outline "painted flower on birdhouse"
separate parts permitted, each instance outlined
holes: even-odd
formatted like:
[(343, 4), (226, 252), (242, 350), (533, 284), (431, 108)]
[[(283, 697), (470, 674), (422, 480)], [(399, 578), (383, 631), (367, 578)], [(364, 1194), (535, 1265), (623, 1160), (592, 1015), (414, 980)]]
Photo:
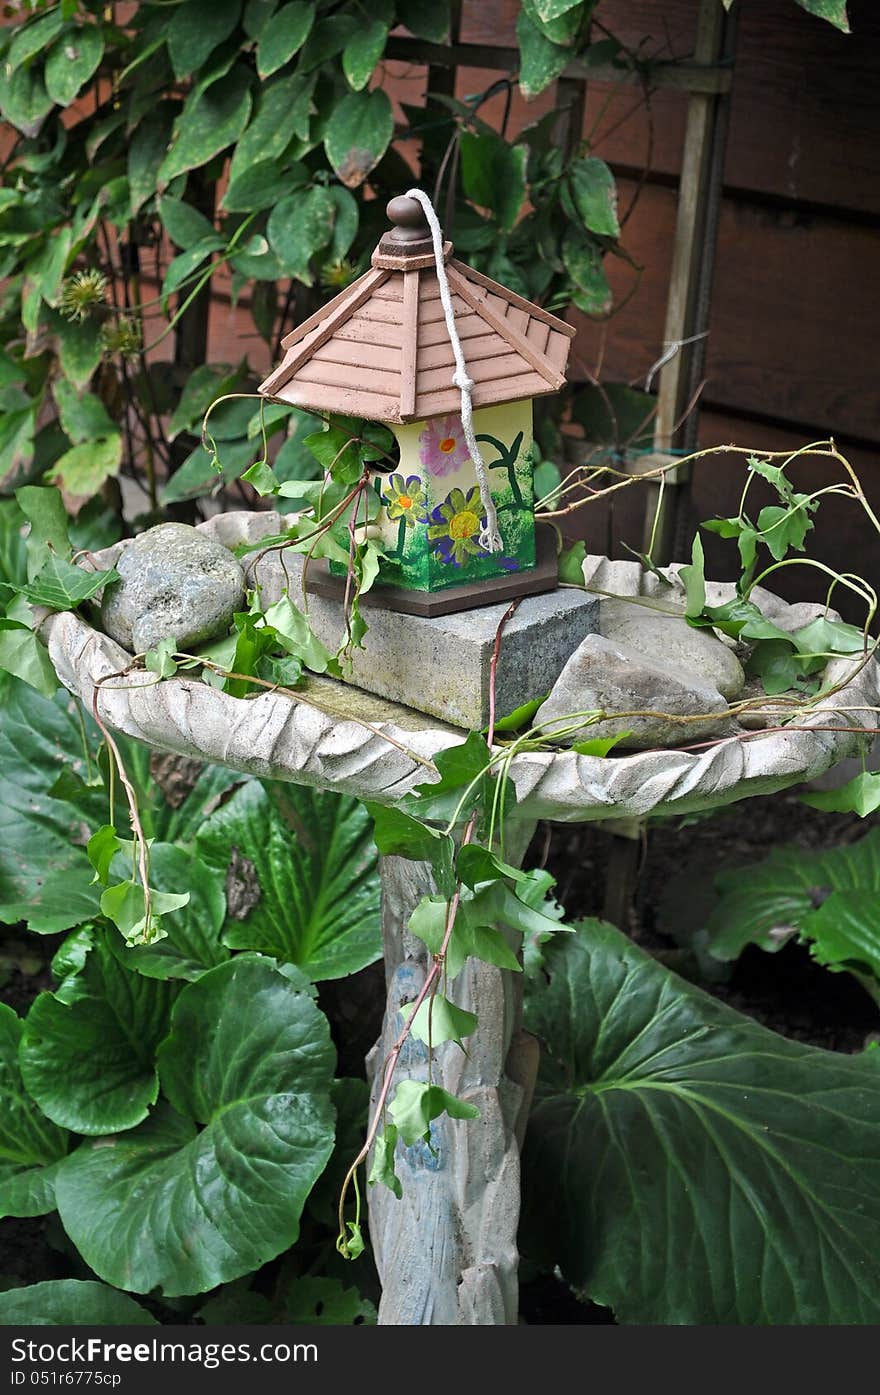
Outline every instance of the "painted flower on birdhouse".
[(422, 481), (418, 475), (411, 475), (405, 478), (402, 474), (395, 473), (388, 478), (386, 491), (382, 493), (381, 497), (390, 519), (395, 520), (404, 518), (407, 527), (414, 527), (417, 522), (423, 524), (428, 522), (427, 502)]
[(479, 543), (479, 536), (486, 524), (478, 487), (473, 487), (465, 494), (461, 489), (455, 488), (451, 491), (444, 502), (433, 510), (427, 538), (443, 560), (460, 568), (469, 558), (486, 553)]
[(455, 413), (427, 422), (419, 437), (419, 459), (432, 476), (444, 476), (454, 471), (469, 461), (470, 457), (460, 415)]

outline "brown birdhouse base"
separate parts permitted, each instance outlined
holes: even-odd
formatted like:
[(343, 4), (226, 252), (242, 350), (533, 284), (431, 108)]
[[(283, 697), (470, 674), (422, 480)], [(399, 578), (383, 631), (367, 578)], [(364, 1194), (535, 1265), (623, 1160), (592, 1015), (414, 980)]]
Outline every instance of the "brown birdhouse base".
[[(379, 606), (387, 610), (426, 617), (442, 616), (474, 608), (496, 605), (502, 602), (555, 589), (558, 583), (558, 563), (554, 533), (545, 526), (536, 529), (536, 564), (532, 569), (506, 574), (496, 578), (444, 589), (437, 592), (422, 591), (377, 582), (360, 599), (361, 606)], [(341, 600), (345, 596), (346, 578), (330, 572), (328, 563), (323, 559), (309, 564), (307, 589), (315, 594)]]

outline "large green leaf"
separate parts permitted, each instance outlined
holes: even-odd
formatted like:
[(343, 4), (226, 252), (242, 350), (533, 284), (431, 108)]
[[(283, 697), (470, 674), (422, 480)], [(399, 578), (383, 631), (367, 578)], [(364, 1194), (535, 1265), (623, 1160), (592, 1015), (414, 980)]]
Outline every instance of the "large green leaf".
[(799, 5), (808, 12), (826, 20), (839, 29), (846, 33), (850, 33), (850, 28), (847, 15), (847, 0), (796, 0)]
[(45, 68), (45, 82), (48, 95), (59, 106), (66, 107), (73, 101), (82, 87), (94, 73), (101, 61), (104, 51), (104, 36), (96, 25), (82, 24), (75, 29), (64, 33), (53, 45), (47, 57)]
[(308, 264), (312, 256), (330, 242), (336, 213), (336, 203), (329, 189), (322, 186), (314, 186), (309, 189), (296, 192), (283, 199), (273, 208), (267, 223), (268, 240), (284, 272), (308, 285), (313, 284)]
[(617, 237), (620, 231), (617, 210), (617, 191), (613, 174), (605, 162), (593, 155), (576, 161), (571, 167), (570, 174), (573, 199), (585, 227), (595, 234)]
[(304, 0), (292, 0), (272, 16), (271, 20), (262, 31), (257, 51), (257, 70), (262, 78), (268, 77), (286, 64), (305, 42), (313, 25), (315, 14), (315, 5)]
[(94, 827), (105, 821), (106, 805), (100, 790), (77, 806), (49, 797), (46, 792), (64, 768), (82, 776), (87, 774), (82, 721), (86, 721), (89, 743), (96, 745), (95, 727), (82, 716), (77, 703), (63, 690), (49, 699), (14, 678), (0, 680), (0, 705), (4, 714), (0, 729), (0, 785), (4, 794), (0, 806), (0, 920), (10, 924), (26, 918), (31, 929), (45, 934), (65, 930), (96, 914), (99, 900), (91, 883), (92, 870), (81, 845), (83, 822)]
[(178, 175), (203, 164), (235, 142), (246, 127), (251, 109), (251, 74), (243, 64), (237, 64), (230, 72), (202, 90), (194, 89), (175, 124), (171, 148), (158, 171), (157, 184), (163, 189)]
[(154, 943), (127, 947), (120, 941), (111, 941), (111, 947), (122, 964), (150, 978), (195, 980), (207, 970), (228, 960), (229, 952), (219, 939), (226, 915), (226, 903), (222, 878), (218, 872), (181, 847), (171, 844), (153, 843), (150, 857), (150, 882), (155, 889), (170, 894), (188, 890), (190, 898), (186, 905), (163, 920), (164, 937)]
[(224, 938), (230, 948), (258, 950), (299, 966), (312, 980), (337, 978), (359, 970), (380, 956), (379, 892), (370, 816), (356, 800), (297, 786), (273, 787), (272, 795), (256, 781), (246, 785), (210, 817), (197, 836), (197, 848), (205, 861), (242, 883), (245, 889), (238, 909), (230, 902), (230, 914)]
[[(849, 893), (863, 901), (863, 919), (866, 931), (876, 936), (880, 930), (880, 827), (855, 843), (821, 852), (794, 847), (775, 849), (766, 860), (728, 871), (715, 878), (718, 901), (708, 920), (710, 953), (722, 960), (735, 959), (750, 942), (769, 952), (776, 952), (794, 930), (812, 938), (812, 927), (828, 925), (839, 893)], [(820, 907), (824, 914), (817, 923), (813, 917)]]
[(176, 78), (181, 79), (195, 75), (216, 47), (228, 37), (236, 27), (241, 9), (239, 0), (188, 0), (171, 11), (171, 19), (167, 26), (166, 42)]
[(343, 70), (350, 85), (356, 92), (366, 87), (375, 69), (383, 54), (388, 34), (388, 25), (377, 18), (360, 26), (354, 37), (350, 39), (343, 52), (342, 59)]
[(54, 1210), (54, 1178), (58, 1165), (67, 1153), (69, 1134), (47, 1119), (27, 1092), (22, 1081), (18, 1059), (22, 1022), (10, 1007), (0, 1004), (0, 1216), (36, 1216)]
[(572, 57), (570, 49), (551, 41), (531, 19), (523, 8), (517, 20), (516, 31), (521, 57), (519, 77), (519, 85), (525, 97), (530, 99), (538, 95), (557, 78)]
[(67, 1279), (42, 1282), (0, 1293), (0, 1326), (104, 1326), (157, 1325), (157, 1320), (145, 1309), (126, 1295), (96, 1281)]
[(490, 131), (475, 133), (465, 131), (460, 140), (462, 177), (465, 193), (476, 204), (491, 211), (505, 230), (511, 231), (522, 209), (526, 193), (526, 169), (528, 154), (526, 145), (510, 145), (499, 136)]
[(542, 1078), (526, 1145), (524, 1250), (548, 1264), (559, 1264), (567, 1281), (586, 1296), (611, 1307), (620, 1323), (783, 1325), (877, 1322), (880, 1318), (880, 1074), (870, 1056), (849, 1057), (790, 1042), (733, 1011), (662, 967), (611, 926), (593, 921), (546, 951), (546, 978), (531, 987), (525, 1022), (545, 1043)]
[(95, 931), (93, 943), (82, 967), (63, 981), (56, 993), (44, 992), (35, 999), (25, 1022), (20, 1055), (22, 1075), (27, 1088), (45, 1114), (59, 1125), (87, 1135), (99, 1135), (132, 1128), (146, 1117), (149, 1107), (157, 1099), (158, 1085), (154, 1059), (157, 1044), (166, 1035), (174, 988), (127, 969), (111, 951), (109, 941), (115, 930)]
[(328, 159), (341, 180), (349, 188), (358, 187), (380, 160), (391, 142), (394, 131), (393, 111), (387, 94), (379, 88), (371, 91), (350, 92), (334, 106), (326, 127), (325, 146)]
[(330, 1089), (335, 1059), (327, 1024), (302, 976), (255, 957), (241, 956), (213, 969), (181, 992), (172, 1014), (172, 1032), (159, 1050), (159, 1078), (170, 1105), (161, 1105), (140, 1128), (117, 1137), (84, 1143), (60, 1168), (56, 1195), (62, 1223), (85, 1261), (101, 1278), (123, 1289), (176, 1295), (201, 1292), (250, 1272), (295, 1242), (303, 1203), (331, 1153), (334, 1129)]

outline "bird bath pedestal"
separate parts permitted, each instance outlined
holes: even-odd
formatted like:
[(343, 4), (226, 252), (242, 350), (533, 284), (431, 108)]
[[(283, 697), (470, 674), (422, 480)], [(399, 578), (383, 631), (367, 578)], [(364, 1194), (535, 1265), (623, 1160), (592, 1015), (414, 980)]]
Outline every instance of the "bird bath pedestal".
[[(471, 958), (449, 991), (457, 1003), (478, 1010), (479, 1024), (465, 1054), (451, 1042), (436, 1051), (433, 1080), (478, 1106), (481, 1118), (464, 1123), (444, 1116), (432, 1126), (433, 1150), (420, 1144), (397, 1153), (403, 1199), (399, 1201), (384, 1187), (369, 1189), (370, 1233), (383, 1289), (379, 1321), (385, 1324), (482, 1325), (517, 1322), (517, 1229), (520, 1195), (519, 1150), (537, 1069), (538, 1044), (521, 1030), (521, 977)], [(318, 680), (301, 701), (271, 691), (246, 700), (233, 698), (197, 680), (177, 677), (157, 683), (153, 674), (134, 672), (99, 691), (100, 715), (109, 726), (162, 750), (215, 762), (262, 777), (305, 784), (391, 804), (427, 778), (422, 760), (462, 742), (462, 730), (330, 679)], [(511, 829), (506, 854), (512, 860), (523, 855), (535, 820), (580, 821), (690, 812), (781, 789), (816, 776), (860, 747), (860, 735), (840, 729), (839, 708), (847, 708), (846, 727), (858, 726), (858, 709), (878, 704), (877, 666), (871, 662), (810, 717), (810, 730), (777, 731), (730, 738), (697, 753), (671, 749), (601, 759), (568, 751), (521, 754), (510, 767), (520, 821)], [(428, 952), (407, 930), (409, 916), (421, 896), (434, 889), (426, 864), (386, 857), (381, 863), (383, 931), (388, 998), (383, 1035), (370, 1060), (375, 1077), (402, 1025), (398, 1007), (416, 996), (428, 967)], [(53, 663), (64, 685), (91, 709), (99, 680), (125, 668), (131, 656), (73, 612), (51, 615), (42, 627)], [(255, 541), (278, 527), (273, 514), (223, 514), (201, 527), (226, 545)], [(426, 1048), (410, 1040), (400, 1057), (396, 1078), (427, 1078)], [(260, 561), (258, 581), (269, 604), (286, 583), (276, 554)], [(94, 557), (94, 566), (112, 566), (122, 544)], [(844, 682), (848, 663), (836, 660), (832, 677)]]

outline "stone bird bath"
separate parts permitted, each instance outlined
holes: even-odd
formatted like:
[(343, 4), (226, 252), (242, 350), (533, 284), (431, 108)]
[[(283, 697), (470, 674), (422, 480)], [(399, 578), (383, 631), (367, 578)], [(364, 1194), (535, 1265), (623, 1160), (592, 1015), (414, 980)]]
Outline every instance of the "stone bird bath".
[[(520, 1196), (519, 1153), (537, 1067), (537, 1043), (520, 1029), (520, 986), (510, 972), (470, 959), (451, 990), (461, 1007), (479, 1007), (479, 1026), (465, 1055), (450, 1042), (435, 1053), (434, 1081), (479, 1106), (481, 1117), (473, 1122), (435, 1121), (435, 1155), (422, 1145), (399, 1151), (402, 1201), (380, 1186), (369, 1196), (370, 1232), (383, 1289), (379, 1321), (385, 1324), (500, 1324), (517, 1322), (517, 1229)], [(331, 679), (314, 680), (301, 701), (276, 692), (239, 700), (184, 676), (160, 681), (138, 670), (99, 690), (99, 711), (106, 724), (155, 748), (225, 765), (242, 772), (392, 804), (427, 778), (422, 760), (463, 741), (462, 729)], [(647, 750), (603, 759), (564, 751), (521, 754), (511, 766), (520, 822), (510, 833), (507, 856), (522, 855), (536, 820), (581, 821), (691, 812), (774, 791), (817, 776), (861, 747), (864, 737), (834, 727), (874, 726), (869, 708), (878, 704), (878, 668), (871, 660), (837, 694), (812, 710), (806, 730), (741, 733), (700, 750)], [(399, 1006), (415, 997), (426, 973), (428, 952), (407, 930), (409, 916), (422, 895), (433, 890), (428, 865), (387, 857), (381, 863), (383, 935), (388, 994), (384, 1033), (372, 1057), (373, 1074), (400, 1030)], [(74, 612), (49, 615), (41, 629), (58, 676), (90, 711), (99, 680), (126, 668), (132, 656)], [(283, 523), (277, 514), (225, 513), (200, 527), (229, 548), (278, 532)], [(648, 594), (657, 583), (636, 565), (591, 559), (586, 575), (595, 589)], [(268, 605), (288, 583), (276, 552), (262, 557), (252, 575)], [(426, 1048), (410, 1040), (398, 1064), (398, 1078), (426, 1078)], [(839, 683), (855, 670), (851, 660), (834, 660), (828, 675)], [(787, 605), (765, 592), (761, 600), (783, 624)], [(95, 567), (111, 566), (119, 555), (122, 543), (92, 558)], [(713, 604), (729, 598), (733, 588), (715, 585)]]

